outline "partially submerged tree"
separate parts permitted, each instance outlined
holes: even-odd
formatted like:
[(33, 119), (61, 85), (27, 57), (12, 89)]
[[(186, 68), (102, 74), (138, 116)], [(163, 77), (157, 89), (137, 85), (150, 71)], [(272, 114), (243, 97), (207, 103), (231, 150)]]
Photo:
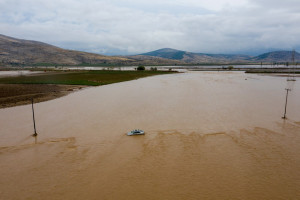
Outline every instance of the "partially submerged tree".
[(232, 70), (234, 67), (232, 66), (228, 66), (228, 70)]

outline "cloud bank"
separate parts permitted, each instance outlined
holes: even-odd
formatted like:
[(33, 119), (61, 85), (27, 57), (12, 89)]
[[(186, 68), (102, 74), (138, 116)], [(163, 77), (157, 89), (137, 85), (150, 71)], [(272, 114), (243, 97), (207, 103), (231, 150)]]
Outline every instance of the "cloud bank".
[(154, 0), (150, 1), (142, 0), (57, 0), (46, 1), (42, 0), (0, 0), (0, 34), (26, 39), (46, 42), (63, 48), (80, 50), (110, 55), (122, 55), (141, 53), (166, 47), (196, 52), (213, 53), (241, 53), (256, 54), (270, 50), (283, 49), (287, 50), (300, 49), (300, 29), (298, 25), (300, 20), (300, 1), (296, 0), (209, 0)]

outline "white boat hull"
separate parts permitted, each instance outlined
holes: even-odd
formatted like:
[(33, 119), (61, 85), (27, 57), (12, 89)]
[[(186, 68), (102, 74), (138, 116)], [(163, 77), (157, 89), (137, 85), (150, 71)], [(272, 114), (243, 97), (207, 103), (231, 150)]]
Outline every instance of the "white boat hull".
[(127, 133), (128, 136), (139, 135), (143, 135), (146, 133), (144, 131), (140, 130), (134, 130)]

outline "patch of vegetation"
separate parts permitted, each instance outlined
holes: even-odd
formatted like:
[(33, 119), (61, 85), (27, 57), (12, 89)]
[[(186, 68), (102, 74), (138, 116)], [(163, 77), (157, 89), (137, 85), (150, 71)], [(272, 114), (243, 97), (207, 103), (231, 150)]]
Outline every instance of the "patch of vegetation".
[(140, 66), (137, 67), (137, 70), (140, 71), (144, 71), (145, 69), (145, 67), (140, 65)]
[(157, 71), (118, 71), (98, 70), (96, 71), (76, 71), (56, 72), (52, 72), (43, 74), (39, 74), (27, 76), (10, 77), (0, 78), (0, 84), (51, 84), (72, 85), (83, 85), (94, 86), (103, 85), (120, 82), (127, 81), (149, 76), (157, 75), (174, 73), (175, 72)]

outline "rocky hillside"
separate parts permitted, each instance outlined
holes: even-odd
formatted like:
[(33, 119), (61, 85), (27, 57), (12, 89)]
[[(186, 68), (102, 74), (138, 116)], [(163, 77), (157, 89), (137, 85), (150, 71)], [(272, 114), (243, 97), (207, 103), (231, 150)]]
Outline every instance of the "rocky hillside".
[[(251, 61), (266, 62), (292, 62), (292, 57), (293, 51), (273, 51), (275, 52), (271, 52), (260, 55), (255, 57), (251, 59)], [(300, 62), (300, 54), (297, 52), (295, 52), (294, 57), (295, 62)]]
[(87, 63), (91, 64), (102, 63), (120, 63), (124, 64), (134, 62), (134, 60), (128, 58), (120, 57), (105, 56), (97, 54), (83, 52), (63, 49), (47, 44), (35, 41), (23, 40), (5, 36), (0, 34), (0, 63), (9, 64), (33, 64), (40, 63), (63, 64), (78, 64)]

